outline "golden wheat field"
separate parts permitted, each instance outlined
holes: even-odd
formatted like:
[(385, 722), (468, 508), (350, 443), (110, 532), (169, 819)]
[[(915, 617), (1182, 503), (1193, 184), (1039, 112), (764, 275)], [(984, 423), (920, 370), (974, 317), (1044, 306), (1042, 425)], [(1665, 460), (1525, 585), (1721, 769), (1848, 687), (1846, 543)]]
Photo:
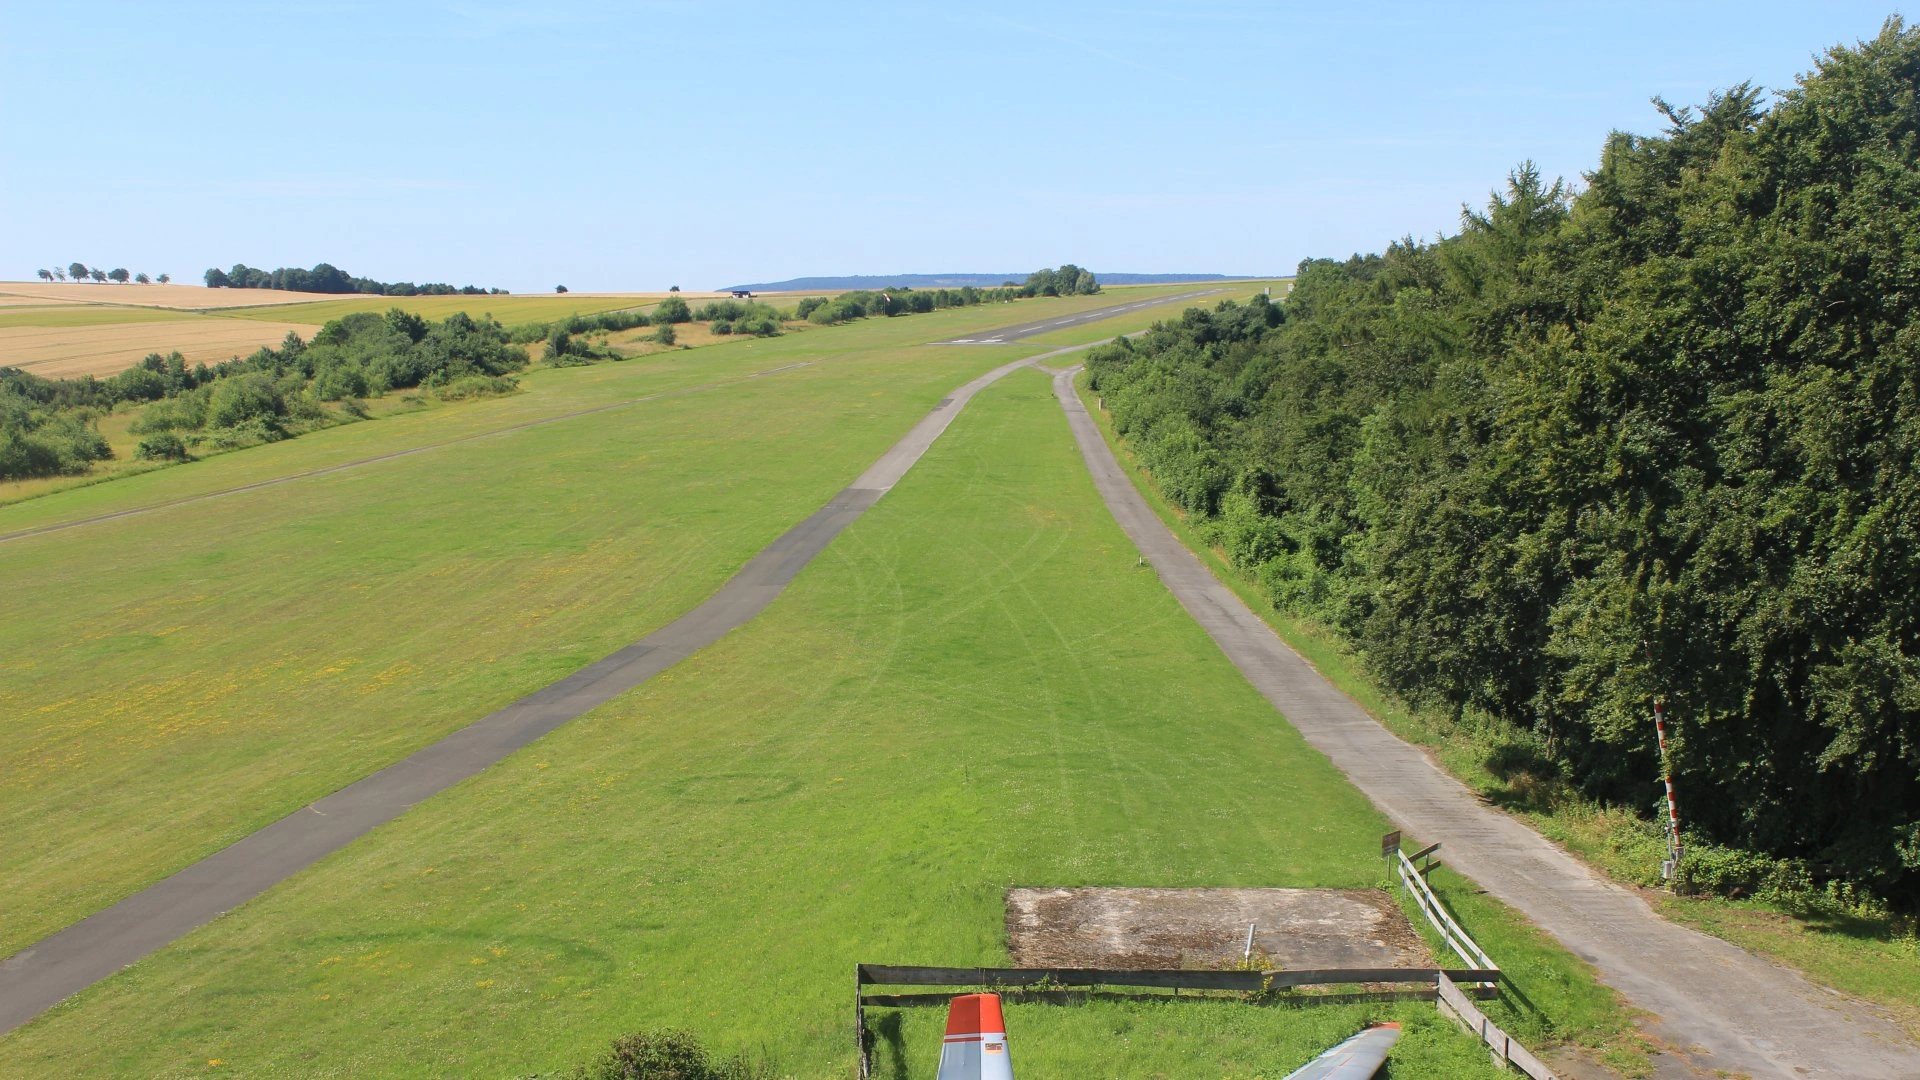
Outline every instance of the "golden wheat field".
[(249, 353), (262, 345), (278, 345), (291, 330), (307, 339), (318, 329), (317, 325), (222, 318), (191, 319), (75, 326), (0, 326), (0, 366), (19, 368), (44, 377), (108, 376), (124, 370), (150, 353), (180, 351), (190, 365), (203, 362), (213, 364)]

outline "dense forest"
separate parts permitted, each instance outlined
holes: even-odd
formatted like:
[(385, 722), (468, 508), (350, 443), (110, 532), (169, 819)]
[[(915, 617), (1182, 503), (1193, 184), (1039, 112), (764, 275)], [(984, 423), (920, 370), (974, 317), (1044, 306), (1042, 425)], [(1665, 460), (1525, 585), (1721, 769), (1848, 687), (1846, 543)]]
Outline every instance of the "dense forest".
[(1663, 700), (1677, 730), (1670, 761), (1693, 836), (1770, 857), (1807, 875), (1856, 881), (1909, 906), (1920, 900), (1920, 210), (1920, 34), (1893, 19), (1875, 41), (1829, 51), (1797, 85), (1769, 102), (1750, 85), (1725, 91), (1694, 110), (1654, 100), (1667, 125), (1659, 136), (1614, 133), (1578, 193), (1525, 167), (1451, 238), (1393, 243), (1383, 255), (1305, 262), (1283, 303), (1221, 304), (1090, 355), (1091, 383), (1160, 486), (1283, 608), (1325, 622), (1347, 638), (1379, 680), (1414, 701), (1511, 725), (1567, 780), (1593, 797), (1652, 814), (1660, 792), (1652, 703)]
[(270, 271), (237, 263), (227, 271), (211, 268), (204, 273), (204, 282), (208, 288), (249, 288), (332, 294), (366, 294), (396, 296), (431, 295), (497, 295), (506, 293), (505, 289), (485, 289), (471, 285), (456, 287), (443, 283), (384, 282), (350, 275), (327, 263), (320, 263), (309, 269), (283, 267)]

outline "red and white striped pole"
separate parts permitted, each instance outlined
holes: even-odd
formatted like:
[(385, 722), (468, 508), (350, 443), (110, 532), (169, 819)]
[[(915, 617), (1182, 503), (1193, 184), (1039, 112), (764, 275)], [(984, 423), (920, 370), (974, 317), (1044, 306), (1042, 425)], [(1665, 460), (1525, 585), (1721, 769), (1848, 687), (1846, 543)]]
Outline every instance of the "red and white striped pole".
[(1680, 822), (1673, 782), (1662, 701), (1656, 699), (1654, 703), (1654, 714), (1663, 774), (1667, 806), (1669, 812), (1668, 835), (1670, 860), (1663, 869), (1663, 878), (1671, 879), (1683, 854), (1681, 839)]

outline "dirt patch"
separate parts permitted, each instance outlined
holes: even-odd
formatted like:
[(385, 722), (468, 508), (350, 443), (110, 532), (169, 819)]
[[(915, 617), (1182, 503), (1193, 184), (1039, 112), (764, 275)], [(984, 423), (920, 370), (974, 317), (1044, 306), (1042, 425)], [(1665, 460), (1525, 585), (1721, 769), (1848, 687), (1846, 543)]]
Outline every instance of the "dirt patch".
[(1237, 967), (1242, 963), (1249, 924), (1254, 927), (1254, 956), (1264, 967), (1289, 969), (1434, 966), (1428, 948), (1387, 893), (1376, 890), (1249, 888), (1162, 889), (1152, 888), (1021, 888), (1008, 891), (1006, 922), (1010, 953), (1016, 966), (1127, 969), (1217, 969)]

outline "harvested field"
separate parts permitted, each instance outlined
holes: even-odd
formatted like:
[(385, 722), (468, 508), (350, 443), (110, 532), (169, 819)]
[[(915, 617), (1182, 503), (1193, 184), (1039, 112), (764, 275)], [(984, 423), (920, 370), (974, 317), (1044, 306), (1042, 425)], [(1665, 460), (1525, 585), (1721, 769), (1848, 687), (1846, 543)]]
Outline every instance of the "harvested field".
[(16, 367), (46, 377), (110, 376), (126, 369), (150, 353), (180, 351), (190, 364), (202, 362), (213, 364), (246, 354), (263, 345), (277, 345), (290, 330), (308, 338), (317, 330), (317, 325), (208, 318), (83, 326), (0, 326), (0, 366)]
[(93, 283), (0, 282), (0, 297), (15, 297), (25, 302), (120, 305), (201, 310), (334, 299), (332, 296), (257, 289), (215, 289), (175, 283), (164, 285)]
[(0, 327), (72, 327), (116, 324), (206, 320), (213, 317), (198, 313), (161, 308), (83, 304), (49, 304), (38, 300), (18, 305), (0, 307)]
[(1387, 892), (1367, 889), (1238, 888), (1016, 888), (1007, 894), (1006, 929), (1014, 966), (1125, 969), (1219, 969), (1237, 967), (1243, 959), (1249, 925), (1254, 926), (1253, 957), (1264, 967), (1284, 969), (1422, 967), (1433, 965), (1431, 952)]
[(241, 318), (271, 321), (311, 321), (319, 323), (358, 311), (382, 312), (397, 307), (436, 321), (459, 311), (477, 317), (489, 313), (504, 324), (561, 319), (573, 314), (585, 314), (636, 307), (648, 308), (660, 299), (659, 294), (643, 294), (596, 296), (584, 294), (546, 295), (448, 295), (401, 297), (362, 295), (324, 297), (319, 304), (276, 305), (233, 310), (229, 314)]

